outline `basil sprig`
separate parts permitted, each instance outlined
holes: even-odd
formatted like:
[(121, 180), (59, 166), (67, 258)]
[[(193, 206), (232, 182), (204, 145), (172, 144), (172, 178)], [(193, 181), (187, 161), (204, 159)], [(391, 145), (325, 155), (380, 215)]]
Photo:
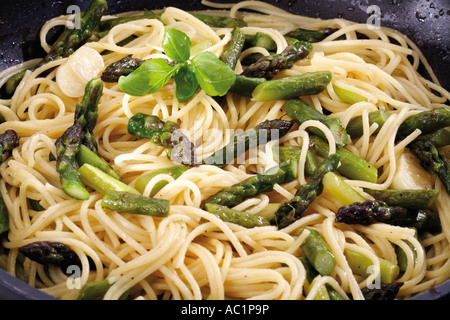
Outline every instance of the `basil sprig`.
[(135, 96), (142, 96), (156, 92), (160, 89), (172, 78), (174, 79), (176, 91), (176, 97), (179, 102), (184, 102), (188, 100), (196, 93), (199, 88), (203, 89), (208, 95), (215, 96), (221, 96), (225, 95), (236, 80), (236, 74), (224, 63), (217, 58), (215, 54), (209, 51), (200, 52), (190, 59), (191, 45), (190, 39), (186, 33), (172, 28), (166, 27), (164, 33), (162, 45), (165, 54), (175, 63), (170, 63), (166, 60), (161, 58), (152, 59), (145, 62), (138, 68), (127, 76), (121, 76), (119, 79), (119, 88), (126, 93)]

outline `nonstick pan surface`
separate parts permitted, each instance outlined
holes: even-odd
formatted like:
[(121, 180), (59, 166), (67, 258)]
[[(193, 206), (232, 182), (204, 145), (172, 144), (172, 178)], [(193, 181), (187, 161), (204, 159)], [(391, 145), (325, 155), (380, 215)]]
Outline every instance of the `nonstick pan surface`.
[[(394, 28), (405, 34), (418, 45), (424, 54), (444, 88), (450, 91), (450, 0), (274, 0), (266, 1), (291, 12), (307, 16), (325, 19), (337, 17), (363, 23), (367, 22), (372, 12), (368, 11), (369, 6), (378, 6), (381, 14), (380, 25)], [(77, 5), (84, 11), (88, 6), (91, 0), (0, 0), (0, 71), (21, 62), (45, 55), (39, 44), (39, 31), (44, 22), (53, 17), (66, 14), (69, 6)], [(122, 0), (116, 1), (108, 0), (109, 7), (108, 14), (113, 14), (126, 11), (149, 9), (159, 9), (169, 6), (175, 6), (185, 10), (200, 10), (206, 8), (197, 0), (193, 1), (155, 0)], [(29, 286), (0, 269), (0, 299), (14, 299), (41, 300), (53, 298), (44, 293)], [(450, 295), (450, 280), (433, 289), (421, 294), (414, 298), (424, 300), (449, 299)], [(216, 2), (236, 2), (236, 0), (224, 1), (217, 0)], [(58, 36), (56, 29), (54, 37)]]

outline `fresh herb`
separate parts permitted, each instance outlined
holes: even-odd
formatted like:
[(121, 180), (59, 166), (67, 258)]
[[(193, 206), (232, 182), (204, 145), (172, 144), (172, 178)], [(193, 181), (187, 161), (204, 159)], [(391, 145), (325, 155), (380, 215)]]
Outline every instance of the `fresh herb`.
[(119, 86), (122, 91), (133, 96), (142, 96), (156, 92), (161, 89), (172, 77), (175, 83), (177, 100), (181, 102), (187, 101), (196, 93), (199, 88), (203, 89), (206, 93), (212, 96), (221, 96), (225, 95), (236, 80), (236, 74), (226, 64), (219, 60), (214, 53), (207, 51), (200, 52), (190, 59), (191, 46), (191, 42), (187, 34), (181, 31), (171, 28), (165, 28), (162, 45), (165, 53), (173, 62), (169, 62), (163, 58), (152, 59), (145, 62), (138, 68), (127, 76), (121, 76), (119, 79)]

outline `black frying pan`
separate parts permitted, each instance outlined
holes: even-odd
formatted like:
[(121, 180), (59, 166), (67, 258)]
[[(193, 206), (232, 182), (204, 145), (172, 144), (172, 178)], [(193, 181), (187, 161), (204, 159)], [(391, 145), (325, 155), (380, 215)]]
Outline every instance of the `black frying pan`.
[[(444, 87), (450, 91), (450, 0), (310, 0), (273, 0), (268, 2), (298, 14), (326, 19), (339, 17), (358, 22), (365, 23), (371, 15), (367, 11), (369, 6), (375, 5), (380, 8), (381, 18), (381, 25), (394, 28), (408, 35), (421, 49)], [(69, 5), (78, 5), (83, 11), (88, 7), (90, 0), (0, 0), (0, 71), (22, 61), (38, 57), (43, 57), (44, 53), (39, 44), (39, 31), (44, 22), (53, 17), (66, 14)], [(176, 6), (185, 10), (197, 10), (204, 9), (199, 0), (125, 0), (115, 1), (109, 0), (109, 15), (125, 11), (148, 9), (158, 9), (168, 6)], [(27, 285), (21, 281), (0, 270), (0, 299), (52, 299), (51, 297)], [(439, 286), (414, 298), (416, 299), (445, 299), (450, 297), (450, 280)], [(218, 2), (235, 2), (238, 0), (214, 0)]]

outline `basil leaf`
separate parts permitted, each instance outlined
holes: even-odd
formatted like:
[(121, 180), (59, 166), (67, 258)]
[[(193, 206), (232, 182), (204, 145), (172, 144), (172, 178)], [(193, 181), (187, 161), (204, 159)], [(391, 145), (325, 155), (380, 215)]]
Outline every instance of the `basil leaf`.
[(191, 43), (190, 39), (187, 34), (181, 31), (171, 28), (167, 27), (164, 31), (162, 46), (166, 55), (175, 62), (182, 63), (188, 60), (190, 56)]
[(119, 88), (126, 93), (133, 96), (142, 96), (156, 92), (168, 82), (178, 68), (178, 66), (175, 67), (168, 64), (166, 60), (159, 58), (145, 61), (139, 68), (138, 68), (127, 76), (121, 76), (118, 82)]
[(205, 51), (198, 54), (191, 60), (193, 65), (194, 65), (196, 78), (200, 86), (208, 95), (215, 96), (221, 96), (225, 95), (236, 80), (236, 74), (226, 64), (219, 60), (215, 54), (210, 51)]
[(184, 63), (174, 75), (173, 77), (175, 82), (176, 88), (176, 97), (179, 102), (184, 102), (188, 100), (196, 93), (199, 88), (199, 85), (194, 72), (194, 68), (192, 64)]

